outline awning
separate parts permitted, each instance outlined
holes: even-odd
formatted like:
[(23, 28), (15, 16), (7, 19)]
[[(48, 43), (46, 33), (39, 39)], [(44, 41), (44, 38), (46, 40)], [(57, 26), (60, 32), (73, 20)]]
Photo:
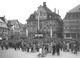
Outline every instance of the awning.
[(43, 37), (43, 34), (35, 34), (35, 37)]

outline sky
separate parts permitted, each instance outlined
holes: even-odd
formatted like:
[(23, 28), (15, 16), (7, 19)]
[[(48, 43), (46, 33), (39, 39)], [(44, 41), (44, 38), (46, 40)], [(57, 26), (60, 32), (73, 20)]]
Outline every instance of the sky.
[(62, 19), (63, 19), (68, 11), (80, 4), (80, 0), (0, 0), (0, 17), (4, 16), (5, 14), (5, 18), (8, 20), (18, 19), (18, 21), (24, 24), (25, 24), (27, 19), (29, 18), (30, 14), (34, 13), (34, 11), (36, 11), (39, 6), (44, 4), (42, 3), (45, 2), (46, 2), (47, 7), (53, 11), (54, 13), (54, 9), (55, 7), (57, 11), (59, 8), (59, 13)]

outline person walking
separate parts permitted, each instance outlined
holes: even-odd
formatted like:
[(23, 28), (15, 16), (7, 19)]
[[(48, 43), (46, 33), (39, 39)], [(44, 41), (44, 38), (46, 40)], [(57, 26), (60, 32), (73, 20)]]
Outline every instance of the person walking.
[(2, 41), (1, 44), (1, 49), (3, 50), (4, 45), (4, 41)]
[(78, 54), (77, 53), (79, 49), (79, 45), (77, 41), (76, 41), (74, 45), (74, 54)]
[(56, 49), (56, 43), (53, 43), (52, 50), (52, 52), (53, 50), (52, 55), (55, 55)]
[(58, 42), (56, 45), (56, 49), (57, 55), (60, 55), (60, 44)]
[(27, 52), (29, 52), (30, 47), (28, 43), (27, 46)]

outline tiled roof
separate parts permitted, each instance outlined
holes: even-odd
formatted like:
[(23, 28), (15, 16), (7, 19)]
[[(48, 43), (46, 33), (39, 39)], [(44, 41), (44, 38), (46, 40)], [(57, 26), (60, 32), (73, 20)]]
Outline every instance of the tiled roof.
[(0, 21), (0, 22), (4, 22), (1, 18)]
[(54, 13), (47, 7), (43, 7), (46, 11), (48, 13)]
[(4, 17), (0, 17), (1, 20), (5, 22), (5, 21)]
[(16, 19), (12, 20), (7, 20), (10, 21), (12, 25), (14, 25), (18, 24), (18, 20)]
[(47, 13), (53, 13), (46, 5), (45, 6), (43, 2), (43, 6), (41, 5), (37, 8), (39, 8), (39, 7), (44, 9)]
[(23, 25), (26, 25), (19, 22), (19, 26), (22, 28), (26, 27)]
[[(38, 8), (43, 9), (44, 9), (43, 12), (45, 10), (47, 15), (51, 14), (50, 15), (52, 14), (53, 16), (53, 14), (57, 17), (58, 14), (56, 14), (49, 9), (46, 5), (46, 2), (43, 2), (43, 6), (41, 5), (37, 8), (40, 9)], [(35, 20), (36, 12), (34, 12), (34, 13), (30, 15), (30, 17), (25, 21), (34, 21)]]
[(35, 14), (31, 14), (30, 17), (25, 21), (30, 21), (35, 20)]
[(79, 5), (70, 10), (68, 13), (76, 12), (80, 12), (80, 3)]
[(53, 13), (47, 6), (45, 1), (44, 3), (43, 1), (43, 7), (46, 11), (48, 13)]
[(20, 28), (19, 21), (16, 19), (12, 20), (8, 20), (11, 24), (11, 25), (16, 27), (14, 28)]

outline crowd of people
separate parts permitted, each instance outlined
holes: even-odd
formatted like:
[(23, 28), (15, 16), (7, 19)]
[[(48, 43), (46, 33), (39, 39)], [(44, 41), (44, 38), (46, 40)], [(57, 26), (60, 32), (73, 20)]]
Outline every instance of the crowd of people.
[(23, 51), (31, 52), (36, 53), (34, 52), (38, 52), (40, 53), (36, 56), (43, 57), (44, 57), (49, 53), (53, 54), (51, 55), (57, 55), (55, 54), (60, 55), (60, 51), (62, 51), (67, 52), (65, 51), (70, 52), (71, 52), (75, 54), (77, 54), (77, 53), (80, 49), (80, 45), (77, 41), (71, 42), (67, 42), (65, 41), (61, 42), (55, 41), (57, 42), (53, 41), (49, 43), (39, 43), (41, 42), (37, 43), (27, 43), (23, 41), (22, 42), (14, 43), (6, 41), (2, 41), (0, 44), (2, 51), (5, 47), (5, 49), (14, 48), (15, 50), (20, 49)]

